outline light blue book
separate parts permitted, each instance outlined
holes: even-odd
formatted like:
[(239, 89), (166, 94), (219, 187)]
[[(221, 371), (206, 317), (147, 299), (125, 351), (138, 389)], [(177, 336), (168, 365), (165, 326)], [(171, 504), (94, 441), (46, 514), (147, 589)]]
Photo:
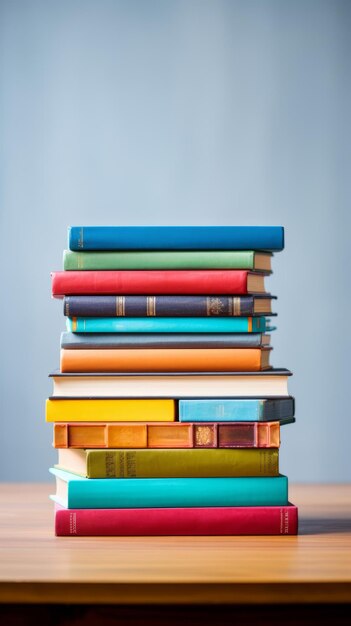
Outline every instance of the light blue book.
[(268, 320), (264, 317), (207, 318), (182, 318), (178, 317), (174, 318), (147, 318), (143, 317), (137, 318), (126, 318), (88, 317), (86, 318), (67, 318), (66, 323), (68, 332), (83, 333), (163, 333), (245, 333), (249, 332), (258, 333), (263, 333), (274, 329), (268, 325)]
[(291, 420), (294, 416), (294, 397), (288, 397), (286, 398), (262, 399), (221, 399), (207, 399), (179, 400), (179, 421), (184, 422), (228, 422), (243, 421), (247, 422), (260, 421), (272, 421)]
[(51, 497), (54, 501), (66, 508), (89, 509), (113, 508), (200, 507), (231, 506), (265, 506), (284, 505), (288, 504), (288, 480), (286, 476), (270, 477), (210, 478), (162, 478), (90, 479), (51, 467), (50, 472), (56, 476), (57, 486), (57, 494)]

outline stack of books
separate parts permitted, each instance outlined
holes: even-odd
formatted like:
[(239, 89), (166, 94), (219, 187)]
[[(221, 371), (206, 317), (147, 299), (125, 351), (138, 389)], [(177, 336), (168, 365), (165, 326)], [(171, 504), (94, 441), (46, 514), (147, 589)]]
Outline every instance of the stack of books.
[(64, 251), (64, 271), (52, 273), (52, 295), (63, 299), (68, 332), (62, 333), (60, 371), (52, 373), (53, 396), (47, 400), (46, 420), (54, 423), (54, 447), (58, 449), (58, 464), (50, 471), (56, 476), (55, 523), (56, 535), (176, 535), (295, 534), (297, 530), (297, 508), (288, 502), (288, 477), (279, 474), (280, 426), (294, 421), (294, 399), (288, 395), (288, 370), (271, 367), (270, 324), (272, 297), (266, 290), (265, 282), (271, 271), (272, 252), (284, 249), (283, 227), (197, 226), (113, 227), (70, 227), (69, 250)]

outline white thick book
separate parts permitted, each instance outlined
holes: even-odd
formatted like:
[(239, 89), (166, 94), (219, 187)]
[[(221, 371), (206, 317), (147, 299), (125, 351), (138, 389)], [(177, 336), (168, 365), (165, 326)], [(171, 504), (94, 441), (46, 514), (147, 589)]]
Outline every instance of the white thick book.
[(257, 372), (210, 372), (202, 373), (196, 372), (178, 373), (174, 374), (170, 373), (66, 373), (55, 372), (49, 375), (53, 380), (53, 397), (95, 397), (146, 398), (150, 397), (165, 398), (211, 398), (288, 396), (288, 377), (292, 375), (288, 369), (273, 369)]

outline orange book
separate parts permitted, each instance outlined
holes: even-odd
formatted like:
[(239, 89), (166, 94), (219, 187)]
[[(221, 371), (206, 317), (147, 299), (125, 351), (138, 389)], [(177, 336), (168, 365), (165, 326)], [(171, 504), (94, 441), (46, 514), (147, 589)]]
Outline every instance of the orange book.
[(127, 449), (140, 448), (280, 448), (280, 422), (270, 422), (196, 423), (135, 423), (54, 423), (54, 448), (76, 448), (93, 449), (105, 448), (116, 449), (123, 448)]
[(252, 349), (200, 349), (191, 348), (187, 349), (131, 349), (61, 350), (61, 373), (81, 372), (171, 372), (236, 371), (259, 371), (269, 368), (269, 349), (256, 348)]

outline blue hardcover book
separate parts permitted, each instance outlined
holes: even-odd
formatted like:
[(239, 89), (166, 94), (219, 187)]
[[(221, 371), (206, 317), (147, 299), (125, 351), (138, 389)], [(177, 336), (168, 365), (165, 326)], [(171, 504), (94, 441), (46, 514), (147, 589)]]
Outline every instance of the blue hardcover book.
[(274, 329), (268, 326), (268, 321), (265, 317), (241, 318), (173, 318), (113, 318), (89, 317), (87, 318), (67, 318), (66, 323), (68, 332), (81, 333), (247, 333), (251, 332), (256, 333), (263, 333)]
[(91, 250), (254, 250), (281, 251), (284, 247), (284, 228), (280, 226), (227, 226), (71, 226), (68, 231), (68, 246), (72, 251)]
[(231, 399), (207, 399), (179, 400), (178, 411), (179, 409), (179, 421), (184, 422), (231, 422), (242, 421), (246, 422), (257, 421), (280, 421), (283, 419), (289, 419), (294, 417), (294, 397), (286, 398), (262, 399), (257, 398), (249, 399), (243, 399), (239, 398)]
[(270, 477), (200, 478), (164, 478), (88, 479), (53, 467), (50, 472), (56, 476), (57, 486), (57, 494), (51, 497), (54, 501), (66, 508), (89, 509), (112, 508), (195, 507), (238, 506), (265, 506), (284, 505), (288, 504), (288, 480), (286, 476)]

